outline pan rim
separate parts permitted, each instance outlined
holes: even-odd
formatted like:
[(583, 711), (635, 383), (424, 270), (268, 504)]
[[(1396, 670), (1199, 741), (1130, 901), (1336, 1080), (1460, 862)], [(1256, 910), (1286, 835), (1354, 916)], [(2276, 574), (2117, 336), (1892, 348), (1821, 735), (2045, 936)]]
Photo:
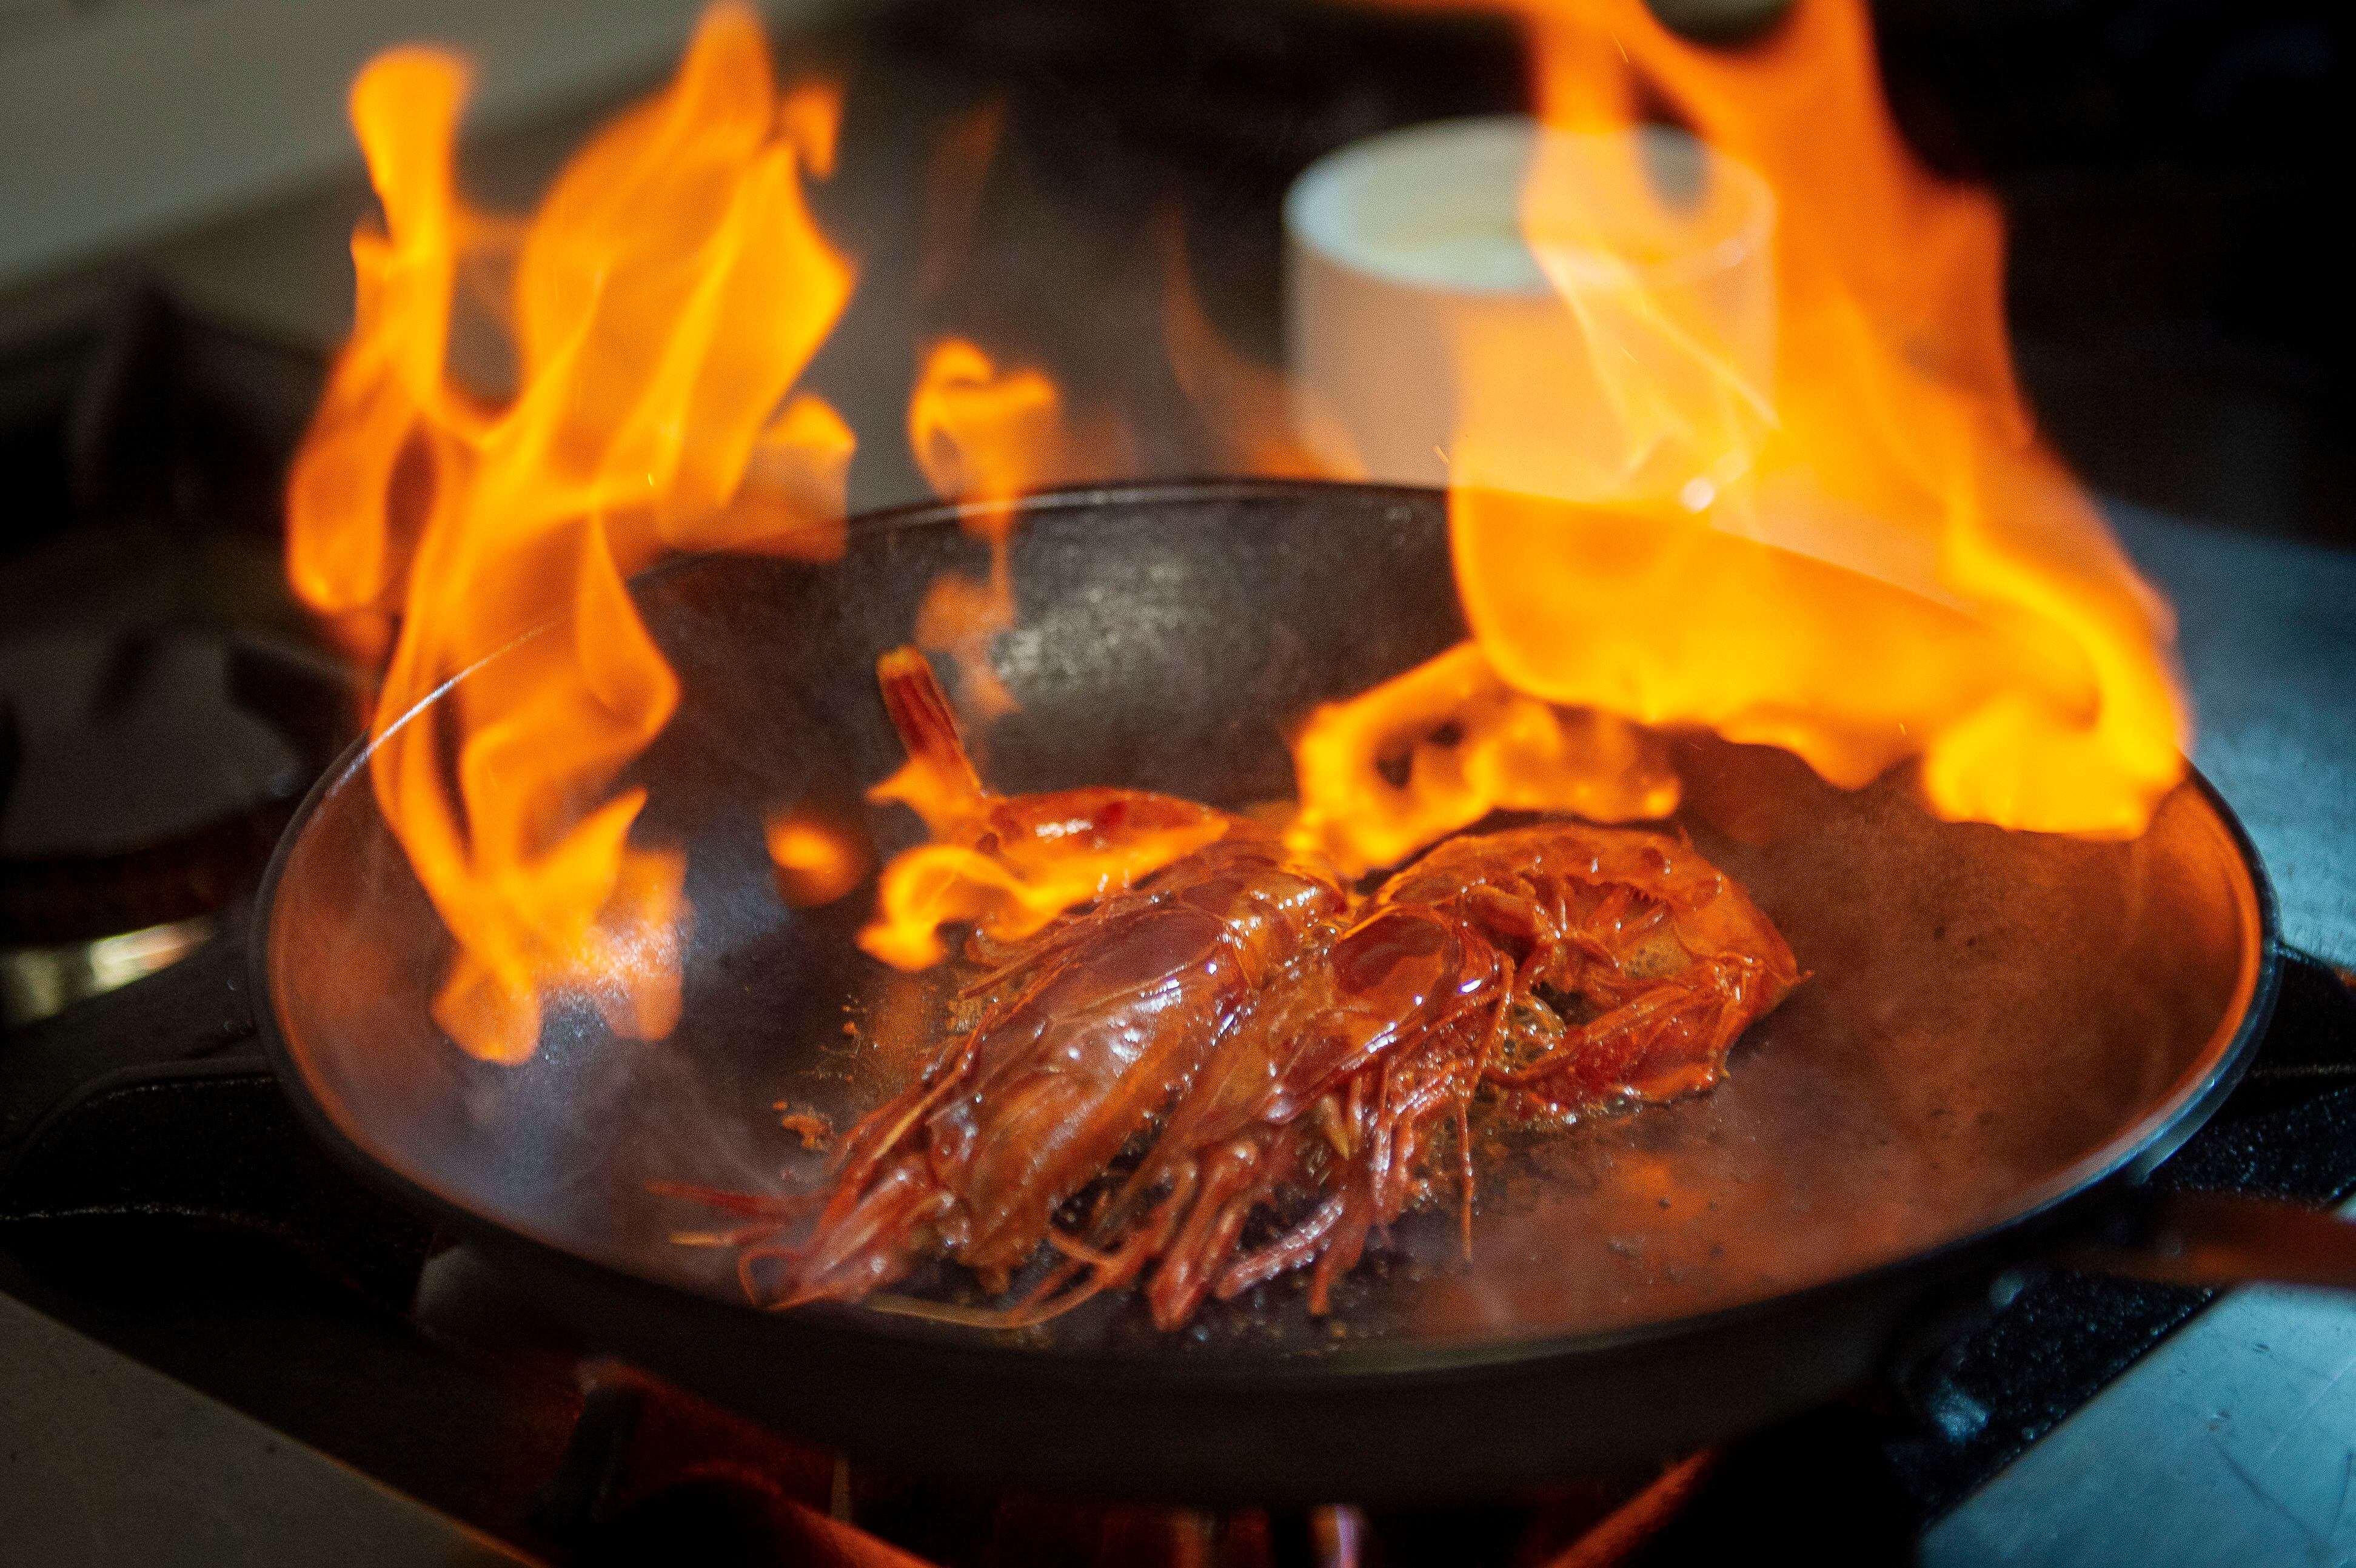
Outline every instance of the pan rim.
[[(2184, 778), (2224, 832), (2246, 882), (2236, 890), (2247, 935), (2233, 1001), (2192, 1066), (2142, 1115), (2086, 1155), (2032, 1187), (2007, 1211), (1941, 1243), (1824, 1281), (1697, 1314), (1566, 1333), (1484, 1338), (1435, 1346), (1377, 1340), (1323, 1354), (1172, 1356), (1147, 1349), (1087, 1349), (1009, 1344), (986, 1331), (912, 1330), (884, 1315), (830, 1303), (784, 1313), (684, 1288), (519, 1230), (437, 1192), (368, 1152), (327, 1107), (285, 1037), (271, 970), (271, 935), (281, 880), (323, 801), (364, 772), (380, 736), (356, 740), (308, 789), (273, 850), (256, 894), (246, 955), (257, 1036), (279, 1083), (308, 1133), (367, 1184), (488, 1248), (612, 1290), (660, 1292), (681, 1312), (715, 1312), (766, 1320), (780, 1347), (887, 1355), (903, 1363), (929, 1361), (991, 1376), (1121, 1391), (1141, 1382), (1163, 1391), (1266, 1390), (1271, 1393), (1440, 1380), (1658, 1351), (1781, 1317), (1817, 1315), (1847, 1299), (1957, 1271), (2006, 1239), (2036, 1231), (2108, 1185), (2140, 1180), (2204, 1125), (2244, 1075), (2273, 1014), (2283, 960), (2276, 893), (2246, 828), (2206, 777), (2187, 757)], [(1313, 480), (1218, 478), (1071, 486), (1024, 497), (1025, 513), (1220, 499), (1275, 500), (1337, 489), (1427, 505), (1445, 493), (1419, 487)], [(959, 523), (973, 505), (932, 500), (871, 511), (848, 520), (848, 541)], [(480, 668), (566, 618), (561, 614), (529, 628), (442, 683), (385, 728), (400, 729)], [(712, 551), (670, 557), (633, 576), (634, 587), (736, 554)]]

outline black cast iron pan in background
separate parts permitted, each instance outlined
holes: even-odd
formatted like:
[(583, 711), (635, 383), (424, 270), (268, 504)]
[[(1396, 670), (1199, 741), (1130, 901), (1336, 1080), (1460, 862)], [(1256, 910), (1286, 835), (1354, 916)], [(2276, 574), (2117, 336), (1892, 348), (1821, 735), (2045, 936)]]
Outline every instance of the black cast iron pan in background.
[[(1492, 1490), (1698, 1446), (1864, 1380), (1922, 1302), (2041, 1244), (2088, 1195), (2147, 1173), (2215, 1109), (2262, 1029), (2276, 975), (2271, 894), (2245, 838), (2202, 781), (2188, 779), (2133, 843), (2098, 844), (1933, 821), (1893, 781), (1844, 795), (1776, 755), (1698, 740), (1687, 746), (1685, 830), (1772, 916), (1814, 978), (1739, 1046), (1729, 1082), (1708, 1095), (1532, 1142), (1487, 1171), (1469, 1263), (1446, 1217), (1410, 1218), (1318, 1321), (1286, 1283), (1163, 1337), (1129, 1303), (1107, 1298), (1024, 1337), (857, 1305), (764, 1313), (743, 1301), (724, 1257), (669, 1241), (712, 1217), (647, 1189), (663, 1179), (772, 1189), (800, 1155), (768, 1108), (784, 1100), (848, 1121), (880, 1091), (867, 1040), (915, 993), (851, 946), (872, 888), (815, 911), (784, 905), (762, 845), (763, 813), (798, 804), (848, 812), (900, 757), (872, 682), (874, 655), (903, 639), (933, 575), (982, 561), (949, 508), (865, 519), (838, 564), (694, 557), (647, 575), (634, 591), (684, 684), (683, 706), (631, 777), (651, 789), (638, 839), (684, 847), (694, 914), (681, 1026), (659, 1044), (614, 1039), (586, 1006), (552, 1009), (538, 1055), (512, 1069), (466, 1058), (429, 1022), (449, 941), (381, 820), (358, 751), (314, 790), (272, 866), (252, 945), (274, 1066), (314, 1132), (373, 1181), (468, 1238), (579, 1338), (820, 1445), (988, 1483), (1189, 1499), (1385, 1499)], [(1023, 624), (998, 645), (997, 671), (1022, 705), (981, 737), (991, 781), (1009, 792), (1087, 782), (1153, 788), (1233, 807), (1291, 794), (1284, 725), (1459, 640), (1441, 497), (1376, 488), (1226, 482), (1058, 493), (1030, 501), (1013, 552)], [(868, 811), (886, 850), (915, 825)]]

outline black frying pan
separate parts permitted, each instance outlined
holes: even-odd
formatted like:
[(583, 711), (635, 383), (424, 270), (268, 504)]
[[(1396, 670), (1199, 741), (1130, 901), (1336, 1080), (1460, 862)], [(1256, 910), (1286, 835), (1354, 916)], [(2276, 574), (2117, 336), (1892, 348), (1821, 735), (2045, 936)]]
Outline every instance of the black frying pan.
[[(948, 508), (866, 519), (840, 564), (689, 558), (639, 579), (638, 603), (684, 681), (684, 705), (634, 774), (652, 789), (641, 836), (686, 845), (694, 916), (683, 1023), (659, 1045), (613, 1039), (586, 1007), (557, 1007), (529, 1065), (499, 1069), (462, 1057), (427, 1018), (449, 943), (380, 819), (357, 750), (314, 790), (270, 869), (252, 948), (275, 1067), (316, 1133), (364, 1174), (471, 1239), (580, 1338), (820, 1444), (980, 1480), (1192, 1498), (1384, 1498), (1503, 1487), (1706, 1443), (1857, 1383), (1922, 1301), (2035, 1243), (2083, 1194), (2149, 1170), (2200, 1124), (2234, 1081), (2271, 1006), (2276, 973), (2271, 895), (2245, 838), (2204, 782), (2188, 779), (2136, 842), (2103, 845), (1932, 821), (1894, 781), (1845, 795), (1772, 755), (1699, 739), (1686, 746), (1687, 830), (1772, 915), (1814, 978), (1737, 1047), (1730, 1080), (1711, 1094), (1540, 1140), (1487, 1173), (1469, 1264), (1447, 1216), (1410, 1217), (1318, 1321), (1289, 1282), (1162, 1337), (1132, 1303), (1105, 1298), (1035, 1334), (1010, 1337), (862, 1305), (760, 1312), (740, 1298), (725, 1256), (671, 1246), (668, 1234), (713, 1219), (647, 1187), (663, 1179), (771, 1189), (798, 1155), (766, 1108), (787, 1099), (849, 1119), (881, 1090), (842, 1034), (845, 1002), (890, 1006), (897, 981), (851, 946), (872, 889), (813, 912), (782, 904), (761, 843), (761, 812), (797, 800), (849, 810), (900, 757), (872, 682), (873, 656), (904, 638), (932, 574), (983, 560)], [(1231, 806), (1290, 794), (1285, 724), (1458, 640), (1441, 498), (1413, 490), (1237, 482), (1071, 492), (1035, 499), (1013, 547), (1023, 625), (999, 644), (997, 669), (1022, 705), (982, 737), (991, 782), (1009, 792), (1086, 782), (1149, 787)], [(915, 824), (869, 812), (887, 851)]]

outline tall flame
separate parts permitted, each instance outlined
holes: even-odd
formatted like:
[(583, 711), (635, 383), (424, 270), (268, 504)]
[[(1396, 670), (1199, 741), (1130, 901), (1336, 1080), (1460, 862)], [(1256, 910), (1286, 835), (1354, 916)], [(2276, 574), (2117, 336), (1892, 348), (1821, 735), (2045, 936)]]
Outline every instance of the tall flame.
[[(862, 949), (897, 968), (922, 969), (946, 956), (940, 927), (968, 921), (994, 940), (1011, 941), (1033, 933), (1066, 908), (1094, 900), (1202, 846), (1223, 832), (1223, 819), (1181, 801), (1140, 808), (1113, 790), (1041, 797), (1077, 814), (1051, 827), (998, 814), (946, 715), (909, 693), (932, 691), (932, 676), (919, 651), (901, 649), (882, 660), (878, 673), (905, 737), (909, 712), (926, 712), (933, 746), (914, 750), (905, 766), (868, 791), (871, 802), (905, 804), (923, 818), (932, 839), (896, 854), (879, 874), (876, 918), (860, 934)], [(958, 662), (964, 706), (978, 727), (1016, 707), (990, 662), (992, 639), (1018, 624), (1010, 549), (1022, 496), (1057, 480), (1119, 471), (1128, 463), (1119, 428), (1075, 426), (1055, 381), (1035, 368), (1003, 368), (969, 340), (950, 337), (926, 353), (908, 409), (908, 437), (918, 465), (937, 495), (968, 501), (960, 523), (989, 544), (991, 562), (986, 580), (945, 569), (931, 581), (916, 617), (916, 648), (948, 654)], [(1177, 810), (1174, 822), (1157, 818), (1161, 806)]]
[[(452, 148), (466, 78), (450, 56), (402, 49), (374, 60), (352, 88), (351, 113), (385, 219), (354, 234), (357, 321), (289, 478), (289, 575), (304, 599), (326, 613), (398, 609), (400, 627), (373, 725), (372, 781), (383, 811), (458, 948), (434, 1015), (476, 1056), (512, 1062), (532, 1052), (547, 996), (584, 995), (623, 1034), (659, 1037), (678, 1015), (683, 866), (679, 852), (629, 842), (646, 791), (631, 787), (596, 803), (671, 716), (680, 689), (625, 589), (626, 575), (666, 548), (753, 548), (820, 558), (839, 553), (850, 431), (822, 401), (787, 393), (849, 299), (852, 273), (819, 231), (802, 200), (801, 177), (830, 169), (839, 103), (830, 89), (779, 95), (760, 27), (742, 5), (709, 12), (669, 87), (609, 124), (573, 158), (522, 226), (475, 212), (457, 195)], [(512, 343), (514, 390), (501, 402), (461, 382), (448, 366), (462, 280), (503, 269), (509, 284), (489, 307)], [(437, 709), (409, 721), (443, 685), (502, 650)]]
[[(1942, 817), (2094, 836), (2133, 836), (2181, 775), (2190, 720), (2170, 676), (2169, 611), (2138, 579), (2060, 462), (2040, 444), (2012, 372), (2002, 313), (2002, 222), (1986, 194), (1938, 181), (1911, 158), (1882, 102), (1863, 0), (1799, 0), (1769, 37), (1739, 51), (1700, 48), (1668, 32), (1640, 0), (1524, 0), (1537, 59), (1537, 105), (1547, 126), (1523, 194), (1523, 234), (1586, 345), (1579, 361), (1537, 361), (1526, 341), (1459, 342), (1459, 420), (1451, 449), (1451, 530), (1458, 585), (1482, 664), (1526, 697), (1790, 748), (1833, 782), (1854, 787), (1912, 757), (1927, 803)], [(1303, 835), (1357, 865), (1395, 858), (1403, 811), (1376, 767), (1419, 723), (1413, 706), (1385, 688), (1313, 715), (1300, 742)], [(1626, 236), (1632, 213), (1655, 235), (1705, 232), (1747, 167), (1772, 191), (1772, 314), (1754, 324)], [(1665, 102), (1723, 161), (1718, 180), (1699, 193), (1665, 193), (1631, 123), (1644, 100)], [(1440, 832), (1516, 800), (1505, 770), (1476, 757), (1451, 764), (1444, 807), (1422, 811)], [(1655, 805), (1641, 757), (1607, 747), (1597, 764), (1628, 813)], [(1565, 382), (1590, 389), (1576, 428), (1532, 426), (1531, 410), (1562, 406)]]
[(991, 641), (1017, 624), (1018, 607), (1012, 579), (1009, 543), (1021, 517), (1016, 502), (1026, 494), (1051, 484), (1121, 473), (1130, 467), (1125, 433), (1110, 422), (1084, 423), (1070, 418), (1060, 386), (1043, 371), (1031, 367), (1002, 368), (970, 340), (953, 337), (937, 341), (926, 355), (907, 408), (907, 435), (917, 465), (937, 497), (969, 502), (961, 525), (990, 545), (991, 564), (987, 577), (945, 571), (929, 585), (914, 628), (917, 647), (950, 656), (959, 667), (962, 704), (976, 725), (984, 725), (1016, 706), (989, 661)]
[(1007, 542), (1016, 521), (1015, 500), (1043, 481), (1061, 443), (1061, 393), (1052, 380), (1033, 368), (1001, 372), (985, 352), (966, 339), (951, 338), (937, 343), (926, 356), (908, 407), (908, 439), (920, 468), (937, 496), (975, 502), (963, 525), (991, 545), (991, 566), (986, 579), (946, 571), (929, 584), (914, 628), (917, 647), (950, 655), (961, 670), (961, 693), (969, 712), (980, 724), (1013, 709), (1014, 701), (996, 677), (988, 654), (992, 639), (1016, 626), (1017, 611)]

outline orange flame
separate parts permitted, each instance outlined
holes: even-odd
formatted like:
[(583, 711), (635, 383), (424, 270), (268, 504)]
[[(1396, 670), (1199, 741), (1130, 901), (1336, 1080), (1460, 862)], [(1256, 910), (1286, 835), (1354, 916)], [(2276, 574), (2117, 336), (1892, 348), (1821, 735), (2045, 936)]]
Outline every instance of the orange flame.
[(766, 844), (777, 871), (781, 891), (788, 902), (801, 908), (824, 905), (843, 897), (857, 886), (872, 863), (872, 854), (863, 835), (851, 826), (809, 808), (774, 815), (765, 824)]
[(908, 437), (919, 467), (937, 496), (980, 503), (966, 514), (963, 526), (989, 542), (992, 557), (987, 579), (945, 571), (931, 583), (918, 610), (915, 632), (916, 646), (950, 656), (959, 667), (963, 703), (975, 721), (983, 725), (1017, 705), (992, 670), (989, 654), (992, 639), (1018, 623), (1007, 548), (1020, 496), (1045, 482), (1062, 461), (1065, 442), (1060, 392), (1053, 381), (1036, 369), (999, 371), (988, 355), (969, 341), (953, 338), (937, 342), (927, 355), (908, 407)]
[[(1606, 822), (1664, 817), (1678, 804), (1679, 784), (1660, 741), (1608, 712), (1566, 712), (1509, 689), (1476, 646), (1467, 643), (1346, 702), (1314, 711), (1294, 746), (1301, 809), (1287, 830), (1296, 845), (1324, 848), (1348, 875), (1387, 865), (1497, 810), (1564, 812)], [(1405, 757), (1404, 781), (1395, 786), (1365, 763)], [(1445, 740), (1433, 735), (1449, 727), (1458, 732)]]
[(863, 950), (898, 968), (916, 971), (938, 961), (948, 953), (937, 934), (943, 925), (969, 922), (992, 941), (1014, 941), (1035, 933), (1065, 910), (1114, 894), (1220, 838), (1230, 823), (1221, 812), (1176, 798), (1105, 788), (1083, 788), (1008, 799), (991, 794), (978, 778), (921, 653), (905, 647), (884, 655), (876, 667), (885, 703), (910, 751), (906, 765), (868, 792), (871, 801), (905, 804), (921, 817), (935, 841), (898, 854), (880, 875), (877, 916), (858, 938)]
[[(458, 947), (434, 1015), (470, 1053), (510, 1062), (531, 1053), (546, 996), (578, 993), (597, 1004), (618, 1033), (655, 1038), (676, 1021), (685, 907), (680, 854), (628, 843), (646, 792), (630, 787), (592, 806), (669, 719), (679, 688), (625, 588), (626, 574), (666, 548), (755, 548), (820, 558), (838, 552), (850, 432), (822, 402), (787, 394), (848, 300), (852, 274), (819, 232), (802, 202), (801, 175), (830, 168), (838, 99), (825, 88), (778, 97), (760, 27), (741, 5), (709, 12), (669, 88), (613, 122), (572, 160), (521, 231), (467, 209), (455, 191), (452, 149), (466, 74), (451, 57), (417, 49), (380, 56), (354, 84), (350, 110), (385, 216), (354, 235), (357, 321), (289, 478), (289, 575), (305, 601), (328, 613), (398, 607), (402, 622), (375, 718), (372, 779), (382, 811)], [(447, 368), (458, 278), (488, 263), (512, 274), (499, 314), (512, 337), (516, 390), (499, 403), (460, 383)], [(434, 710), (409, 721), (444, 683), (503, 650)]]
[[(1215, 813), (1173, 800), (1173, 821), (1125, 825), (1119, 832), (1100, 832), (1093, 823), (1089, 805), (1111, 790), (1078, 790), (1068, 819), (1025, 828), (1030, 836), (1001, 839), (987, 852), (963, 841), (918, 844), (893, 858), (880, 879), (877, 917), (861, 933), (858, 943), (868, 953), (902, 970), (921, 970), (948, 956), (937, 932), (945, 925), (969, 923), (992, 942), (1015, 942), (1036, 933), (1065, 911), (1117, 894), (1224, 836), (1227, 823)], [(989, 819), (976, 818), (972, 837)]]
[[(859, 938), (864, 950), (900, 968), (921, 969), (946, 956), (937, 928), (967, 921), (992, 940), (1011, 941), (1033, 933), (1065, 910), (1119, 890), (1219, 836), (1225, 820), (1184, 802), (1165, 802), (1179, 818), (1168, 823), (1138, 801), (1160, 799), (1087, 789), (1025, 799), (1080, 813), (1036, 821), (983, 791), (943, 712), (934, 749), (915, 751), (905, 767), (869, 792), (871, 800), (906, 804), (923, 818), (935, 841), (896, 854), (879, 876), (877, 917)], [(1018, 623), (1009, 547), (1023, 495), (1057, 480), (1126, 467), (1125, 444), (1114, 427), (1075, 434), (1055, 381), (1036, 369), (1001, 370), (976, 344), (955, 337), (937, 343), (926, 356), (908, 407), (908, 436), (918, 464), (937, 495), (970, 501), (961, 524), (991, 545), (988, 578), (944, 570), (928, 585), (913, 628), (916, 648), (946, 654), (958, 664), (962, 702), (971, 721), (980, 725), (1017, 706), (991, 665), (991, 640)], [(932, 679), (919, 654), (901, 650), (878, 666), (887, 690)], [(1121, 800), (1106, 826), (1088, 813)]]
[[(1522, 233), (1584, 342), (1583, 356), (1542, 360), (1526, 341), (1461, 341), (1450, 516), (1459, 591), (1475, 639), (1429, 682), (1462, 680), (1472, 660), (1527, 697), (1790, 748), (1832, 782), (1854, 787), (1912, 757), (1927, 803), (1942, 817), (2094, 836), (2134, 836), (2182, 772), (2190, 720), (2170, 675), (2171, 621), (2034, 428), (2013, 377), (2003, 321), (2001, 219), (1985, 193), (1941, 183), (1913, 162), (1883, 104), (1862, 0), (1800, 0), (1770, 37), (1735, 52), (1696, 48), (1663, 28), (1640, 0), (1526, 0), (1546, 124), (1522, 198)], [(1395, 857), (1400, 840), (1517, 800), (1521, 774), (1474, 756), (1447, 771), (1444, 807), (1386, 797), (1376, 753), (1424, 720), (1422, 683), (1397, 683), (1316, 715), (1300, 740), (1303, 834), (1357, 862)], [(1751, 276), (1772, 286), (1755, 319), (1708, 273), (1718, 252), (1676, 249), (1690, 238), (1728, 244), (1745, 168), (1772, 190), (1772, 247)], [(1631, 134), (1635, 103), (1668, 102), (1721, 162), (1698, 195), (1660, 190), (1661, 133)], [(1622, 752), (1606, 749), (1607, 817), (1657, 807)], [(1534, 424), (1531, 413), (1569, 405), (1587, 416)]]

